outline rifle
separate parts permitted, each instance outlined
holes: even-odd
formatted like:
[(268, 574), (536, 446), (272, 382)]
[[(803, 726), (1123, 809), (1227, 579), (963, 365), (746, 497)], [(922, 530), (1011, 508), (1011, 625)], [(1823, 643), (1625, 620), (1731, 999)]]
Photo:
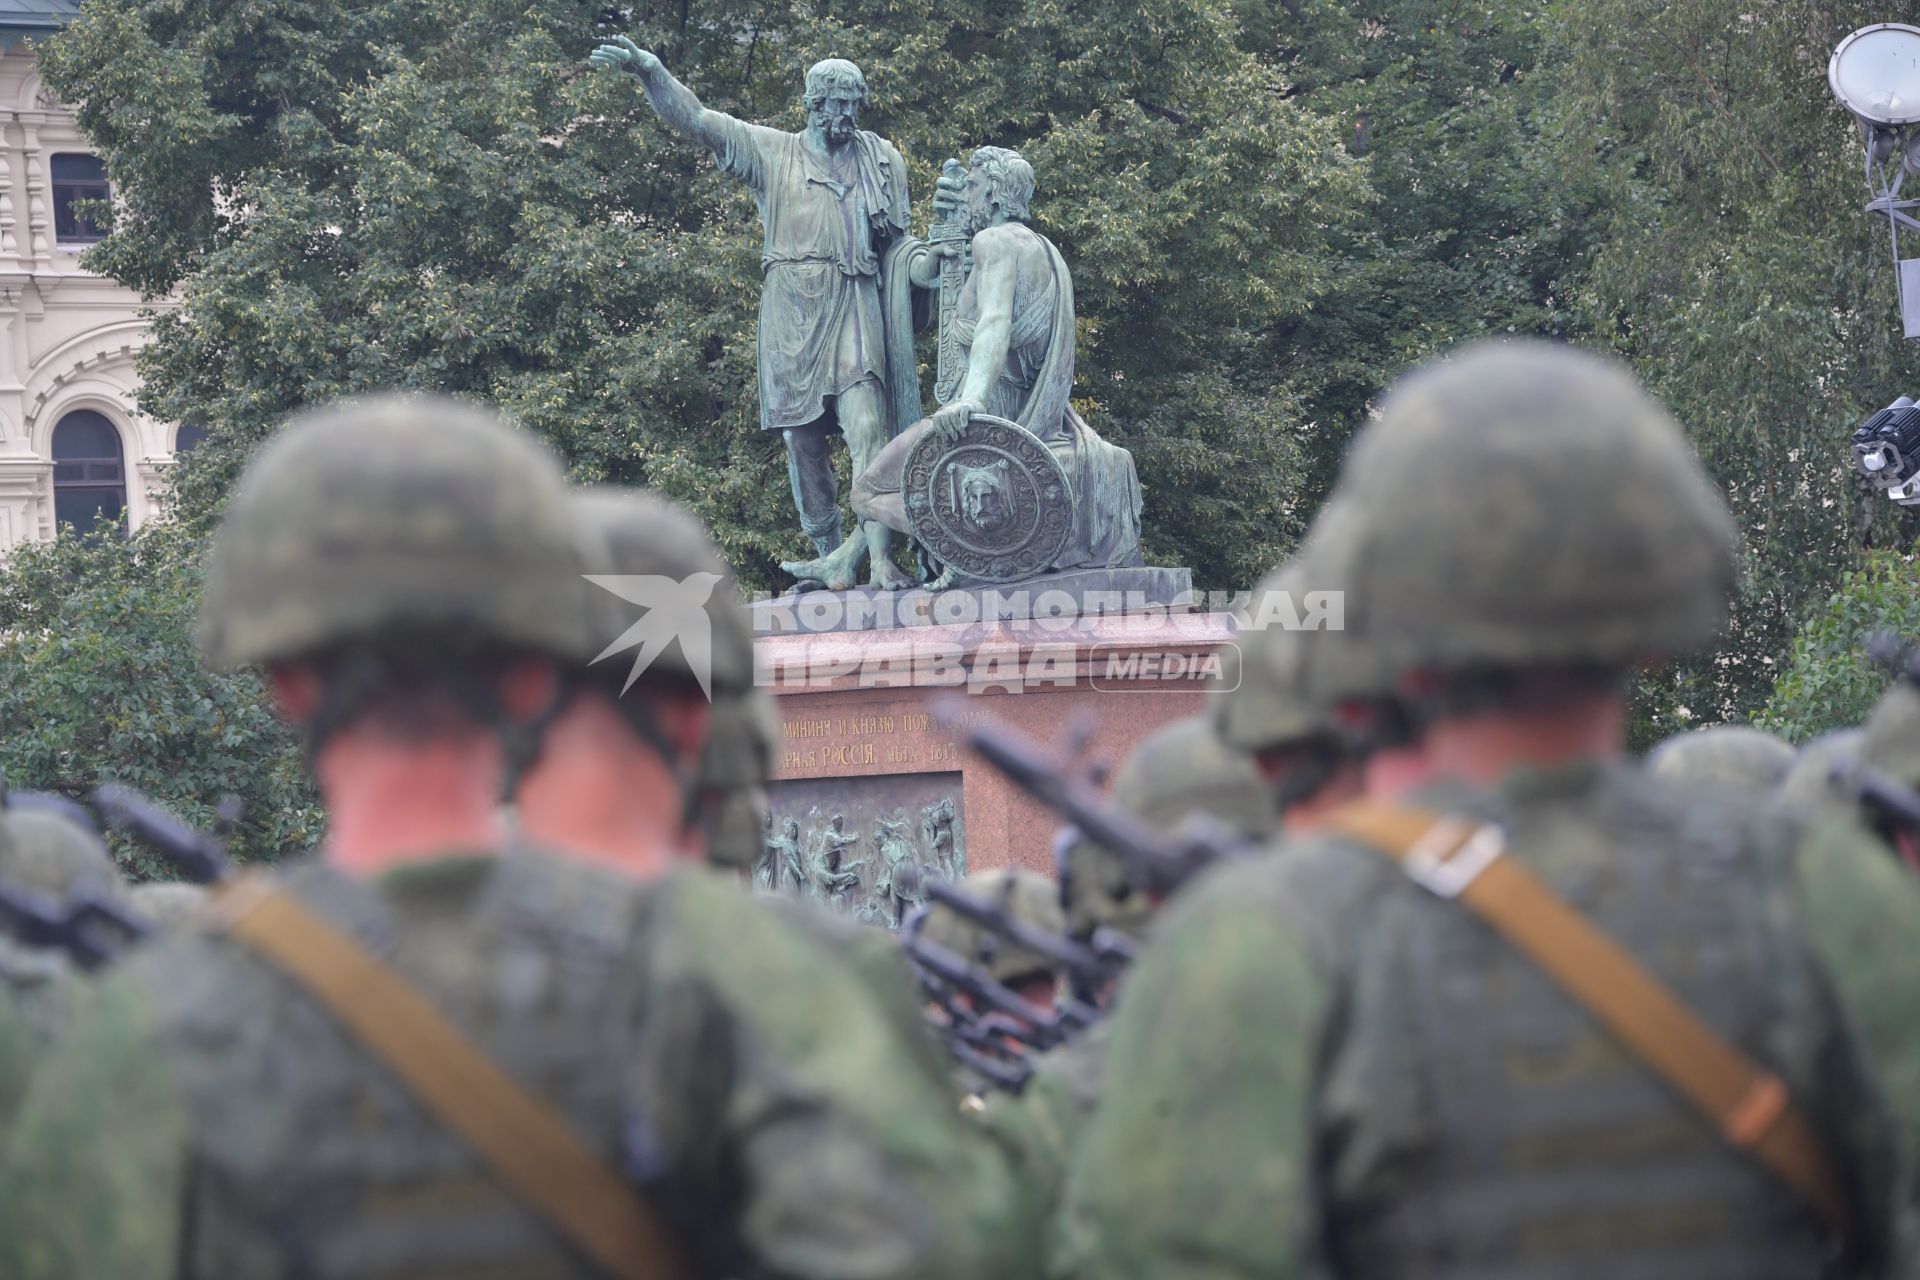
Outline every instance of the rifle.
[(1010, 1093), (1020, 1094), (1030, 1078), (1033, 1070), (1030, 1061), (1023, 1057), (1008, 1060), (976, 1047), (964, 1037), (942, 1036), (947, 1048), (956, 1059), (995, 1087)]
[(1087, 783), (1065, 771), (1055, 768), (1038, 746), (1018, 732), (1001, 726), (979, 725), (965, 731), (968, 746), (1031, 797), (1082, 831), (1089, 841), (1122, 861), (1134, 886), (1158, 900), (1167, 897), (1195, 875), (1215, 863), (1245, 855), (1247, 843), (1220, 822), (1203, 813), (1191, 814), (1174, 836), (1164, 835), (1141, 819), (1112, 805)]
[(36, 890), (18, 886), (0, 885), (0, 928), (26, 947), (64, 951), (82, 971), (95, 971), (111, 962), (128, 946), (147, 935), (150, 927), (127, 911), (86, 891), (63, 902)]
[(1032, 1057), (1026, 1046), (1027, 1027), (1001, 1014), (981, 1017), (958, 1000), (954, 989), (923, 969), (915, 968), (921, 987), (946, 1015), (944, 1019), (927, 1018), (929, 1023), (955, 1058), (997, 1087), (1017, 1094), (1032, 1073)]
[(1047, 958), (1074, 977), (1089, 980), (1095, 987), (1112, 977), (1127, 961), (1108, 950), (1082, 945), (1071, 939), (1016, 919), (1003, 909), (947, 881), (921, 875), (918, 868), (905, 868), (895, 879), (911, 892), (920, 891), (932, 902), (1018, 946)]
[[(197, 884), (216, 884), (231, 873), (231, 863), (221, 838), (197, 830), (142, 793), (122, 784), (108, 782), (100, 784), (93, 792), (93, 802), (108, 823), (136, 837), (160, 853), (180, 871), (183, 878)], [(222, 825), (231, 825), (231, 802), (223, 802)]]
[(1840, 760), (1832, 766), (1831, 777), (1835, 783), (1855, 795), (1866, 806), (1887, 821), (1911, 831), (1920, 832), (1920, 793), (1859, 761)]
[(1042, 1052), (1066, 1040), (1069, 1031), (1092, 1023), (1098, 1016), (1097, 1011), (1060, 1009), (1053, 1012), (1042, 1011), (990, 976), (983, 967), (966, 961), (945, 948), (910, 933), (902, 937), (902, 945), (917, 969), (952, 991), (964, 995), (991, 1012), (1004, 1014), (1024, 1030), (1021, 1040)]

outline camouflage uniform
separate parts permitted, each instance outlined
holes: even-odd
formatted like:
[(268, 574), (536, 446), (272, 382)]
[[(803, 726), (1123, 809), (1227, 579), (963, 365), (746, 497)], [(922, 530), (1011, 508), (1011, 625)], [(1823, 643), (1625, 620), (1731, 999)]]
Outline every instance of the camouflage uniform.
[(135, 886), (132, 891), (133, 904), (138, 913), (159, 930), (169, 930), (193, 923), (206, 908), (209, 900), (208, 890), (199, 885), (182, 882), (154, 882)]
[[(1419, 887), (1387, 858), (1331, 833), (1286, 844), (1277, 856), (1223, 868), (1168, 908), (1113, 1017), (1106, 1095), (1074, 1159), (1063, 1223), (1063, 1273), (1114, 1279), (1167, 1276), (1780, 1277), (1819, 1274), (1827, 1243), (1820, 1219), (1773, 1175), (1733, 1147), (1516, 950), (1462, 907)], [(1346, 624), (1366, 656), (1345, 691), (1395, 701), (1413, 727), (1501, 710), (1551, 690), (1619, 691), (1637, 660), (1704, 642), (1719, 620), (1733, 576), (1730, 522), (1670, 420), (1619, 370), (1571, 351), (1520, 344), (1476, 351), (1406, 380), (1359, 439), (1302, 557), (1328, 587), (1346, 590)], [(1920, 972), (1881, 949), (1920, 928), (1920, 894), (1851, 827), (1809, 829), (1758, 804), (1692, 800), (1622, 759), (1513, 770), (1491, 793), (1442, 780), (1415, 803), (1503, 827), (1506, 851), (1637, 957), (1707, 1023), (1781, 1078), (1836, 1163), (1853, 1216), (1850, 1274), (1901, 1274), (1895, 1235), (1910, 1184), (1903, 1143), (1913, 1121), (1887, 1104), (1914, 1059)]]
[(1747, 725), (1717, 725), (1675, 735), (1658, 744), (1648, 756), (1647, 767), (1653, 775), (1679, 788), (1696, 785), (1764, 791), (1776, 789), (1794, 765), (1795, 753), (1787, 743), (1771, 734)]
[[(1111, 790), (1117, 805), (1170, 834), (1195, 813), (1206, 814), (1232, 833), (1255, 843), (1273, 834), (1279, 818), (1275, 792), (1258, 774), (1247, 752), (1222, 742), (1222, 722), (1244, 735), (1256, 719), (1270, 721), (1277, 696), (1267, 687), (1253, 692), (1244, 708), (1229, 706), (1232, 695), (1218, 695), (1207, 713), (1170, 723), (1141, 741), (1116, 771)], [(1102, 1021), (1042, 1056), (1020, 1094), (987, 1094), (983, 1120), (1015, 1157), (1028, 1201), (1047, 1231), (1058, 1212), (1069, 1161), (1099, 1102), (1104, 1087), (1108, 1025)], [(1085, 938), (1105, 926), (1143, 942), (1155, 907), (1127, 878), (1122, 863), (1080, 839), (1069, 848), (1067, 858), (1066, 923), (1074, 937)], [(1237, 651), (1229, 650), (1229, 660), (1238, 663)]]
[[(919, 1073), (893, 1070), (896, 1040), (845, 968), (703, 869), (680, 870), (646, 886), (526, 851), (448, 849), (442, 857), (359, 882), (318, 861), (283, 879), (282, 891), (359, 942), (407, 980), (664, 1214), (702, 1272), (802, 1277), (960, 1275), (980, 1260), (972, 1222), (956, 1225), (988, 1192), (940, 1204), (936, 1191), (984, 1170), (955, 1140), (950, 1106)], [(163, 938), (115, 970), (38, 1075), (1, 1169), (0, 1272), (12, 1276), (261, 1276), (594, 1275), (598, 1269), (515, 1197), (314, 999), (213, 921)], [(261, 451), (234, 494), (210, 564), (204, 635), (216, 662), (271, 662), (344, 647), (332, 670), (358, 679), (328, 697), (380, 698), (379, 664), (429, 654), (449, 683), (463, 680), (465, 654), (546, 654), (574, 663), (603, 638), (583, 634), (581, 555), (557, 463), (529, 439), (476, 412), (438, 401), (376, 401), (292, 425)], [(457, 688), (476, 720), (494, 724), (484, 687)], [(882, 1145), (867, 1109), (893, 1118)]]

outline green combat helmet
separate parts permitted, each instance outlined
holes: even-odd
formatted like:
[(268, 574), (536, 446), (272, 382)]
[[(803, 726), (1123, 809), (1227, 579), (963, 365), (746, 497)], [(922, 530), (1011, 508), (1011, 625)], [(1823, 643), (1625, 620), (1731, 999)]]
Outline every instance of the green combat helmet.
[[(15, 794), (0, 820), (0, 883), (62, 901), (85, 894), (114, 907), (127, 908), (130, 896), (124, 879), (97, 833), (80, 821), (52, 809), (17, 807), (21, 797)], [(63, 952), (28, 947), (0, 934), (0, 999), (12, 1002), (20, 1026), (31, 1032), (38, 1044), (50, 1043), (69, 1023), (84, 982)], [(0, 1097), (0, 1122), (6, 1119), (7, 1102)], [(0, 1077), (8, 1074), (7, 1064), (0, 1060)], [(13, 1091), (1, 1080), (0, 1095)]]
[[(700, 591), (709, 623), (709, 636), (679, 634), (680, 643), (667, 644), (646, 670), (700, 678), (688, 646), (707, 651), (701, 660), (709, 663), (711, 695), (716, 699), (752, 688), (754, 679), (751, 629), (730, 573), (706, 529), (687, 511), (660, 495), (638, 490), (597, 487), (575, 492), (573, 502), (577, 518), (605, 547), (604, 574), (618, 577), (641, 576), (668, 578)], [(615, 590), (596, 591), (600, 638), (596, 654), (635, 625), (635, 607)]]
[[(438, 396), (381, 396), (316, 411), (296, 419), (263, 447), (234, 492), (210, 556), (201, 614), (201, 643), (211, 666), (227, 668), (297, 659), (370, 640), (393, 649), (401, 636), (416, 637), (428, 656), (486, 648), (529, 651), (585, 661), (605, 642), (584, 619), (582, 561), (559, 462), (548, 450), (490, 413)], [(422, 501), (422, 483), (433, 485), (432, 501)]]
[[(704, 673), (713, 702), (711, 731), (690, 801), (707, 831), (707, 860), (735, 870), (750, 869), (764, 853), (765, 788), (778, 735), (768, 697), (755, 686), (751, 624), (728, 569), (706, 529), (689, 513), (668, 499), (649, 492), (601, 487), (574, 494), (576, 516), (606, 555), (601, 572), (617, 576), (650, 576), (701, 587), (709, 630), (703, 638), (684, 633), (652, 659), (646, 670), (699, 681)], [(634, 607), (618, 590), (596, 592), (597, 626), (609, 646), (634, 624)]]
[[(1010, 986), (1057, 975), (1056, 963), (1044, 956), (1022, 948), (970, 922), (935, 902), (929, 906), (918, 936), (969, 961), (980, 963), (995, 980)], [(992, 870), (968, 876), (960, 886), (980, 900), (1000, 907), (1021, 922), (1053, 934), (1063, 933), (1065, 923), (1054, 884), (1044, 877), (1025, 871)]]
[(1791, 768), (1780, 783), (1779, 795), (1791, 804), (1812, 807), (1828, 806), (1857, 811), (1857, 800), (1843, 781), (1836, 781), (1835, 768), (1858, 759), (1865, 733), (1860, 728), (1847, 728), (1820, 735), (1801, 747)]
[(0, 822), (5, 837), (0, 839), (0, 882), (61, 899), (78, 892), (87, 892), (120, 906), (129, 901), (126, 881), (97, 833), (79, 821), (44, 808), (7, 808)]
[(1648, 767), (1655, 776), (1682, 786), (1704, 784), (1768, 792), (1778, 786), (1794, 765), (1795, 752), (1784, 740), (1748, 725), (1717, 725), (1673, 735), (1657, 745), (1647, 758)]
[(1619, 364), (1578, 350), (1530, 341), (1475, 344), (1455, 358), (1410, 374), (1385, 396), (1378, 420), (1363, 429), (1342, 469), (1340, 483), (1301, 555), (1331, 586), (1344, 590), (1345, 629), (1364, 638), (1374, 692), (1389, 693), (1414, 670), (1462, 675), (1520, 669), (1621, 669), (1708, 642), (1724, 619), (1735, 576), (1733, 527), (1725, 507), (1672, 418)]
[[(1279, 809), (1275, 790), (1262, 779), (1249, 754), (1226, 746), (1215, 731), (1212, 713), (1170, 722), (1137, 744), (1116, 772), (1110, 790), (1116, 804), (1164, 833), (1174, 832), (1191, 814), (1202, 813), (1248, 840), (1264, 840), (1278, 825)], [(1121, 863), (1083, 838), (1074, 840), (1064, 853), (1064, 891), (1069, 932), (1082, 939), (1103, 925), (1137, 938), (1143, 936), (1154, 905), (1128, 878)]]
[[(1290, 758), (1275, 789), (1276, 819), (1291, 804), (1320, 790), (1345, 756), (1341, 732), (1328, 696), (1307, 683), (1309, 651), (1343, 642), (1344, 632), (1293, 624), (1308, 621), (1300, 612), (1310, 586), (1303, 563), (1293, 562), (1268, 575), (1254, 590), (1246, 624), (1223, 652), (1223, 674), (1210, 699), (1211, 724), (1220, 743), (1230, 751), (1254, 757), (1273, 752), (1287, 752)], [(1269, 602), (1284, 609), (1267, 608)]]
[(1904, 678), (1895, 682), (1876, 704), (1864, 725), (1859, 748), (1859, 759), (1862, 764), (1909, 788), (1920, 788), (1920, 691)]

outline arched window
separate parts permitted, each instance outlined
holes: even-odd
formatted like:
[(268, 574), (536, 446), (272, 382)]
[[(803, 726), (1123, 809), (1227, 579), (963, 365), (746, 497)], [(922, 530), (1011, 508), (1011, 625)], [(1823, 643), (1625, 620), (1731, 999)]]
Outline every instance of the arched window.
[(193, 422), (181, 423), (176, 432), (174, 451), (176, 456), (186, 454), (199, 445), (207, 436), (207, 429), (204, 424)]
[(53, 429), (52, 445), (56, 523), (71, 523), (79, 532), (89, 532), (101, 523), (119, 518), (127, 505), (120, 435), (110, 420), (95, 410), (79, 409), (64, 415)]
[(56, 242), (64, 244), (82, 244), (96, 242), (106, 234), (89, 218), (75, 210), (76, 202), (110, 199), (110, 189), (102, 161), (97, 156), (81, 153), (62, 153), (51, 156), (52, 188)]

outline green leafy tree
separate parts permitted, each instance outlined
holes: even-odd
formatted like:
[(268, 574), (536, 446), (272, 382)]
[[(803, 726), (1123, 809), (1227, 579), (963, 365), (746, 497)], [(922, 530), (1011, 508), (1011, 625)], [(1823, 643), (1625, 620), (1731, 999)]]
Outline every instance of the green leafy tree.
[(1468, 6), (1453, 0), (1238, 0), (1242, 44), (1284, 70), (1305, 107), (1341, 120), (1350, 151), (1364, 158), (1377, 198), (1364, 220), (1340, 235), (1343, 266), (1329, 294), (1300, 322), (1271, 331), (1272, 358), (1293, 360), (1304, 411), (1313, 425), (1307, 445), (1307, 492), (1317, 497), (1329, 483), (1352, 432), (1363, 422), (1379, 390), (1412, 365), (1470, 339), (1512, 333), (1570, 337), (1574, 319), (1567, 296), (1588, 250), (1587, 207), (1600, 198), (1583, 167), (1563, 164), (1547, 128), (1555, 122), (1557, 84), (1566, 52), (1541, 5), (1502, 0)]
[[(1857, 554), (1859, 521), (1845, 445), (1850, 432), (1868, 413), (1920, 385), (1920, 357), (1900, 336), (1885, 228), (1863, 217), (1860, 138), (1825, 83), (1826, 52), (1849, 30), (1887, 17), (1871, 4), (1793, 0), (1754, 6), (1725, 0), (1589, 0), (1557, 9), (1569, 60), (1558, 90), (1564, 114), (1554, 130), (1567, 166), (1583, 166), (1606, 195), (1593, 209), (1593, 247), (1577, 285), (1578, 331), (1625, 356), (1677, 414), (1729, 499), (1746, 544), (1743, 582), (1731, 627), (1719, 647), (1647, 686), (1645, 717), (1670, 731), (1683, 704), (1702, 722), (1750, 718), (1770, 698), (1777, 667), (1804, 615), (1829, 597)], [(1890, 503), (1872, 508), (1882, 542), (1892, 539)]]
[(582, 479), (649, 483), (692, 503), (748, 581), (773, 586), (771, 562), (804, 548), (787, 503), (781, 442), (754, 429), (758, 225), (751, 200), (694, 147), (664, 132), (630, 78), (587, 68), (585, 53), (616, 29), (655, 49), (712, 107), (796, 128), (804, 67), (829, 53), (857, 59), (876, 93), (869, 123), (907, 153), (923, 210), (940, 160), (986, 143), (1019, 145), (1039, 171), (1038, 221), (1074, 265), (1080, 317), (1079, 395), (1099, 430), (1134, 449), (1148, 493), (1150, 552), (1220, 584), (1248, 583), (1290, 546), (1305, 516), (1297, 492), (1303, 422), (1289, 364), (1276, 360), (1272, 334), (1305, 316), (1339, 273), (1334, 237), (1368, 199), (1335, 122), (1302, 108), (1272, 68), (1241, 48), (1228, 10), (1190, 0), (1076, 5), (968, 0), (923, 11), (867, 0), (820, 12), (781, 4), (641, 7), (608, 15), (573, 0), (486, 0), (453, 8), (330, 0), (98, 0), (48, 50), (45, 73), (103, 152), (125, 207), (90, 263), (151, 292), (178, 289), (179, 308), (160, 317), (142, 364), (149, 412), (206, 423), (214, 443), (181, 468), (180, 511), (192, 523), (216, 510), (239, 462), (287, 411), (314, 400), (381, 385), (434, 387), (498, 402), (558, 445)]
[[(156, 796), (189, 821), (210, 827), (218, 799), (233, 794), (241, 801), (241, 821), (230, 838), (238, 858), (268, 857), (310, 845), (319, 835), (322, 819), (293, 735), (269, 713), (256, 676), (212, 674), (200, 664), (193, 642), (200, 575), (193, 547), (178, 526), (161, 523), (133, 537), (67, 534), (52, 544), (17, 548), (0, 577), (0, 765), (10, 786), (84, 797), (101, 779), (117, 779)], [(123, 844), (116, 850), (137, 874), (169, 874), (153, 858)]]
[(1799, 629), (1759, 723), (1793, 740), (1802, 741), (1833, 729), (1860, 725), (1891, 680), (1886, 672), (1864, 660), (1865, 643), (1878, 632), (1889, 631), (1905, 637), (1920, 637), (1920, 579), (1911, 556), (1882, 550), (1845, 575), (1837, 590), (1815, 606)]

